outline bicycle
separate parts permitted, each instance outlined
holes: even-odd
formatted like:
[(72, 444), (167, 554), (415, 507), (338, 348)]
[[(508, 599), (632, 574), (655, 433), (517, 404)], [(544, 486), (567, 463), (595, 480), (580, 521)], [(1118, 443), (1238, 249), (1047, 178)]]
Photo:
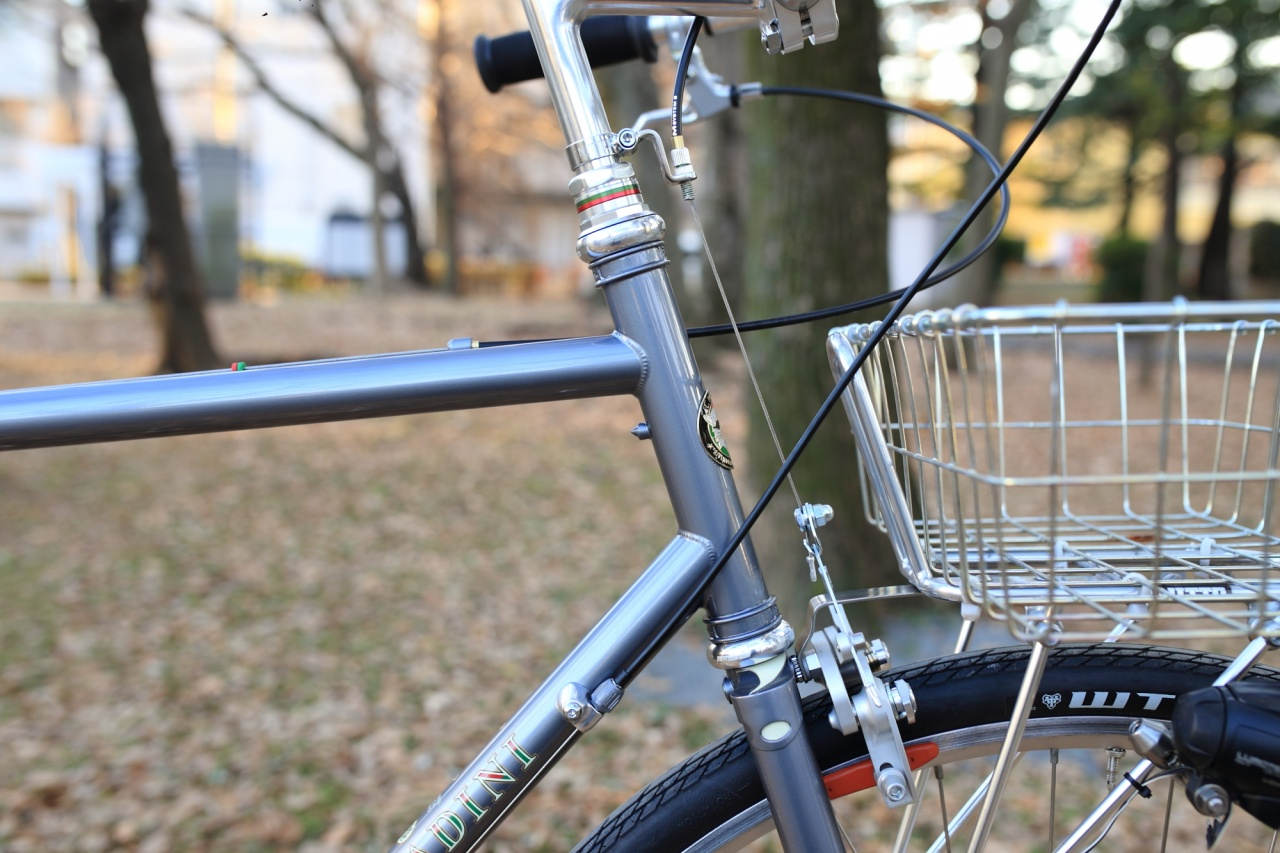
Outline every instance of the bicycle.
[[(257, 367), (237, 363), (227, 371), (10, 391), (0, 394), (0, 450), (608, 395), (634, 394), (646, 417), (635, 433), (652, 444), (680, 528), (670, 543), (441, 796), (396, 842), (396, 851), (468, 850), (480, 843), (571, 745), (617, 707), (634, 676), (700, 605), (707, 611), (710, 661), (725, 672), (725, 694), (744, 726), (641, 791), (578, 849), (718, 849), (747, 841), (772, 823), (790, 850), (841, 850), (849, 843), (829, 800), (868, 789), (904, 813), (895, 847), (911, 842), (929, 769), (942, 790), (943, 768), (978, 755), (998, 753), (997, 766), (953, 815), (946, 808), (932, 849), (951, 848), (967, 819), (977, 817), (970, 849), (983, 848), (1012, 765), (1029, 749), (1045, 749), (1056, 781), (1060, 750), (1086, 746), (1107, 751), (1110, 792), (1057, 849), (1089, 850), (1131, 800), (1163, 774), (1184, 781), (1197, 809), (1223, 824), (1233, 802), (1274, 820), (1267, 790), (1274, 750), (1265, 737), (1248, 741), (1250, 761), (1237, 760), (1239, 743), (1188, 736), (1207, 713), (1181, 700), (1216, 702), (1220, 713), (1271, 735), (1280, 671), (1254, 668), (1240, 685), (1218, 690), (1244, 673), (1277, 637), (1270, 534), (1278, 407), (1229, 419), (1226, 394), (1216, 418), (1186, 415), (1186, 335), (1245, 335), (1255, 343), (1250, 389), (1264, 370), (1277, 306), (1210, 306), (1205, 324), (1187, 307), (1084, 315), (1087, 334), (1118, 336), (1162, 335), (1169, 340), (1166, 389), (1181, 381), (1183, 411), (1151, 418), (1068, 420), (1065, 405), (1020, 420), (1004, 413), (1000, 367), (1011, 325), (1047, 342), (1060, 380), (1063, 331), (1079, 316), (1066, 307), (1016, 314), (967, 310), (900, 318), (903, 307), (940, 264), (941, 251), (882, 323), (838, 328), (828, 340), (838, 380), (820, 415), (843, 401), (860, 448), (866, 486), (913, 586), (842, 595), (831, 587), (817, 531), (829, 519), (826, 507), (802, 503), (796, 513), (812, 572), (827, 589), (810, 604), (814, 623), (801, 647), (765, 587), (746, 533), (808, 440), (802, 437), (759, 504), (744, 514), (731, 476), (731, 461), (665, 278), (661, 220), (646, 210), (625, 157), (656, 135), (643, 122), (614, 134), (605, 121), (577, 28), (586, 6), (555, 0), (528, 0), (531, 43), (540, 57), (567, 140), (582, 233), (578, 245), (614, 317), (614, 334), (485, 346), (462, 340), (445, 349)], [(1069, 432), (1083, 427), (1121, 430), (1157, 429), (1162, 449), (1193, 427), (1270, 438), (1265, 460), (1255, 464), (1246, 440), (1239, 467), (1217, 465), (1203, 477), (1167, 463), (1079, 481), (1065, 463)], [(908, 596), (918, 588), (961, 604), (964, 621), (954, 654), (889, 673), (887, 649), (853, 630), (842, 605), (854, 597)], [(679, 11), (758, 19), (766, 48), (778, 54), (835, 37), (834, 6), (696, 0)], [(1189, 533), (1162, 505), (1165, 487), (1182, 487), (1185, 501), (1203, 484), (1237, 491), (1228, 537), (1207, 534), (1202, 510)], [(1052, 646), (1056, 641), (1195, 636), (1206, 619), (1222, 637), (1253, 637), (1235, 661), (1191, 651), (1099, 644)], [(1003, 456), (1005, 429), (1044, 432), (1056, 467), (1026, 475), (977, 468)], [(1064, 494), (1089, 485), (1125, 487), (1121, 519), (1073, 516)], [(1008, 622), (1031, 647), (965, 652), (974, 621), (981, 613)], [(1033, 520), (1006, 499), (1018, 488), (1049, 490), (1051, 512)], [(695, 57), (697, 19), (683, 38), (672, 133), (680, 139), (681, 87)], [(687, 188), (695, 173), (687, 150), (658, 151), (669, 178)], [(704, 104), (739, 98), (701, 68), (694, 79)], [(1131, 510), (1129, 489), (1155, 491), (1155, 511)], [(1117, 750), (1134, 747), (1145, 759), (1121, 775)], [(636, 52), (636, 24), (624, 22), (621, 55)], [(509, 55), (496, 61), (500, 78), (525, 73)], [(655, 0), (615, 6), (633, 12), (670, 10)], [(981, 201), (992, 199), (1021, 154), (1001, 170)], [(801, 702), (797, 684), (822, 685), (824, 692)], [(1262, 518), (1248, 525), (1237, 517), (1257, 503)], [(1223, 324), (1218, 315), (1258, 315)], [(1172, 629), (1156, 618), (1173, 608)]]

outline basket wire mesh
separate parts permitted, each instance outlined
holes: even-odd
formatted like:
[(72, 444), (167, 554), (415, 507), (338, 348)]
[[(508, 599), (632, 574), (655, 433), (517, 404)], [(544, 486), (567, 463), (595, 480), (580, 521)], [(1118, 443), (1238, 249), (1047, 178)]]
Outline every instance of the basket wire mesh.
[[(901, 319), (884, 338), (843, 397), (859, 452), (859, 470), (870, 521), (890, 535), (904, 575), (925, 594), (979, 606), (1024, 640), (1042, 638), (1047, 624), (1060, 639), (1146, 638), (1163, 640), (1227, 636), (1279, 636), (1280, 588), (1276, 489), (1280, 420), (1280, 302), (1190, 303), (1180, 300), (1170, 304), (1053, 306), (925, 312)], [(831, 330), (827, 347), (835, 375), (842, 374), (875, 326), (856, 324)]]

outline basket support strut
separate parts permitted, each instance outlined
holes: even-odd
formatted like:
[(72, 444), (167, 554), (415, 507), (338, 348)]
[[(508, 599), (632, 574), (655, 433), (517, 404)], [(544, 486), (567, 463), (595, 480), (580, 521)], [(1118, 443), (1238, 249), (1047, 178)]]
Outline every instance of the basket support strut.
[(984, 802), (968, 849), (970, 853), (979, 853), (983, 848), (991, 828), (999, 800), (1016, 756), (1034, 700), (1034, 696), (1046, 665), (1049, 649), (1046, 640), (1039, 640), (1033, 644), (1031, 652), (1014, 708), (1013, 714), (992, 775), (987, 796)]
[[(894, 853), (906, 853), (923, 798), (917, 797), (905, 807), (893, 848)], [(959, 654), (968, 650), (976, 624), (976, 616), (964, 615), (952, 654)], [(912, 780), (912, 790), (919, 792), (923, 790), (925, 769), (915, 770)]]

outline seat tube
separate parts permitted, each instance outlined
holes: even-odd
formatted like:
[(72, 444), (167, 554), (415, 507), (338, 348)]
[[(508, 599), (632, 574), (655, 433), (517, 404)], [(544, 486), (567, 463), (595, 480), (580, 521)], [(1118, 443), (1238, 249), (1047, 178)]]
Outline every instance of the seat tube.
[[(579, 256), (589, 265), (609, 307), (618, 334), (638, 349), (644, 366), (637, 394), (645, 420), (642, 435), (651, 440), (680, 529), (715, 543), (729, 542), (744, 519), (732, 472), (732, 460), (695, 361), (667, 274), (662, 219), (646, 207), (631, 167), (615, 155), (612, 133), (578, 35), (578, 24), (586, 12), (588, 0), (522, 0), (567, 144), (566, 152), (574, 174), (569, 186), (580, 218)], [(707, 612), (710, 661), (725, 671), (726, 692), (747, 734), (785, 848), (798, 851), (843, 851), (843, 844), (805, 732), (790, 652), (795, 635), (769, 594), (748, 538), (712, 579), (701, 603)], [(751, 0), (693, 0), (685, 3), (626, 9), (631, 12), (754, 14)]]

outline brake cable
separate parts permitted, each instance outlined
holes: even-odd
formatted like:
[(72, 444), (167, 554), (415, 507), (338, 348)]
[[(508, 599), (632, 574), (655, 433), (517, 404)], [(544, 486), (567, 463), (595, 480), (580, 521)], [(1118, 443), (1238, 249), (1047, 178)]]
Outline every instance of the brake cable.
[[(999, 174), (1000, 162), (982, 143), (966, 131), (933, 114), (875, 96), (851, 91), (797, 87), (747, 86), (731, 86), (730, 103), (740, 107), (743, 95), (758, 94), (764, 96), (791, 96), (821, 98), (861, 104), (910, 116), (934, 125), (958, 138), (987, 164), (994, 176)], [(831, 318), (890, 303), (902, 295), (907, 288), (901, 288), (852, 302), (804, 312), (745, 321), (737, 324), (738, 331), (745, 332), (776, 328)], [(1001, 207), (996, 221), (980, 243), (958, 261), (930, 276), (918, 290), (929, 289), (952, 277), (972, 264), (994, 244), (1007, 221), (1012, 203), (1007, 185), (1000, 187)], [(686, 333), (691, 339), (729, 334), (733, 329), (728, 323), (687, 328)]]
[[(739, 107), (744, 95), (814, 97), (865, 105), (913, 117), (934, 125), (960, 140), (984, 161), (995, 175), (999, 174), (1000, 162), (982, 143), (966, 131), (935, 115), (875, 96), (857, 92), (799, 87), (775, 87), (747, 84), (731, 87), (731, 103)], [(905, 292), (907, 288), (899, 288), (872, 297), (804, 312), (749, 320), (737, 323), (739, 333), (784, 327), (832, 318), (891, 303)], [(972, 264), (995, 243), (1009, 216), (1011, 204), (1010, 194), (1006, 185), (1000, 184), (1001, 206), (996, 221), (981, 241), (968, 253), (956, 262), (931, 275), (918, 290), (929, 289), (952, 277)], [(683, 100), (683, 69), (686, 75), (692, 50), (690, 42), (687, 38), (677, 69), (677, 87), (673, 95), (673, 128), (676, 105)], [(734, 327), (726, 323), (685, 328), (690, 339), (732, 334)], [(532, 342), (531, 340), (484, 341), (477, 346), (482, 348)]]
[(688, 599), (688, 606), (666, 622), (647, 647), (615, 677), (620, 683), (627, 683), (640, 663), (648, 660), (657, 646), (666, 640), (687, 614), (702, 598), (707, 587), (743, 543), (820, 427), (837, 403), (867, 358), (931, 275), (1004, 184), (1023, 159), (1031, 146), (1040, 136), (1083, 71), (1121, 5), (1121, 0), (1110, 0), (1107, 8), (1089, 40), (1066, 76), (1009, 159), (980, 195), (911, 285), (904, 289), (884, 318), (877, 326), (817, 410), (779, 469), (734, 534), (719, 550), (718, 558), (703, 572), (697, 589)]

